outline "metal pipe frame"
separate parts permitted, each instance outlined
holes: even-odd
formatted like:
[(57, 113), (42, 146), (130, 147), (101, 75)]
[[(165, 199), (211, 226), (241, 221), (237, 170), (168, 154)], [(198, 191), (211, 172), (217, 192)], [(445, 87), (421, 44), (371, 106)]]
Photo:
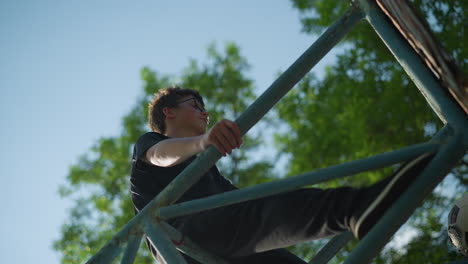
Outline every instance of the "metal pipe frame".
[(130, 240), (134, 237), (143, 237), (143, 232), (141, 228), (142, 224), (143, 216), (137, 215), (128, 222), (118, 233), (103, 246), (100, 250), (87, 261), (86, 264), (104, 264), (111, 263), (111, 261), (121, 253), (125, 246), (126, 242)]
[[(352, 29), (363, 18), (363, 14), (354, 5), (347, 11), (314, 42), (284, 73), (236, 120), (242, 136), (252, 127), (308, 72)], [(170, 204), (174, 202), (209, 170), (222, 155), (212, 146), (205, 151), (180, 174), (158, 195), (154, 201), (155, 207), (161, 207)]]
[(429, 104), (432, 108), (439, 116), (444, 123), (448, 123), (457, 131), (463, 131), (463, 143), (468, 145), (468, 117), (447, 95), (437, 80), (418, 55), (401, 35), (388, 20), (385, 15), (376, 4), (375, 1), (365, 0), (354, 0), (365, 13), (365, 18), (373, 28), (392, 53), (396, 59), (416, 85), (423, 95), (424, 94)]
[(316, 65), (330, 50), (356, 26), (358, 22), (365, 18), (363, 13), (354, 3), (345, 13), (322, 34), (295, 62), (282, 74), (272, 84), (236, 121), (240, 129), (242, 136), (259, 121), (280, 99)]
[[(353, 5), (330, 27), (273, 83), (236, 121), (243, 135), (261, 119), (293, 86), (322, 58), (363, 18), (363, 14)], [(183, 193), (199, 180), (203, 174), (209, 170), (222, 155), (212, 146), (205, 151), (183, 171), (152, 201), (147, 206), (143, 211), (147, 211), (150, 216), (160, 220), (158, 208), (172, 204), (181, 197)], [(166, 248), (158, 249), (162, 255), (168, 254), (172, 254), (173, 251), (166, 251)]]
[(167, 219), (211, 209), (258, 198), (264, 197), (278, 193), (294, 190), (304, 186), (311, 185), (330, 180), (352, 175), (366, 171), (380, 168), (402, 162), (427, 152), (435, 152), (441, 145), (436, 142), (428, 142), (407, 147), (394, 151), (381, 154), (366, 158), (332, 166), (292, 177), (265, 183), (219, 194), (203, 198), (180, 203), (164, 207), (158, 209), (158, 214), (161, 219)]
[(333, 258), (339, 250), (343, 247), (353, 238), (353, 234), (349, 231), (348, 231), (334, 237), (317, 253), (313, 259), (308, 262), (308, 264), (325, 264)]
[[(158, 209), (160, 218), (162, 220), (228, 205), (244, 201), (267, 196), (277, 193), (293, 190), (305, 186), (315, 184), (329, 180), (352, 175), (365, 171), (384, 167), (404, 161), (426, 152), (435, 152), (440, 146), (440, 141), (445, 140), (442, 138), (426, 143), (418, 144), (390, 152), (377, 155), (367, 158), (337, 165), (319, 170), (292, 177), (237, 190), (199, 199), (176, 204)], [(111, 260), (118, 255), (123, 248), (122, 242), (136, 235), (141, 237), (141, 232), (136, 232), (133, 230), (140, 230), (142, 223), (151, 221), (150, 217), (142, 218), (147, 214), (143, 212), (149, 210), (145, 208), (141, 213), (136, 216), (111, 240), (87, 263), (110, 263)], [(103, 261), (105, 255), (107, 260)], [(177, 237), (173, 240), (179, 240)]]
[[(381, 11), (370, 0), (354, 0), (348, 11), (330, 27), (236, 120), (242, 135), (249, 131), (279, 100), (365, 16), (368, 21), (393, 53), (399, 62), (421, 91), (426, 94), (431, 107), (449, 123), (431, 142), (424, 143), (368, 158), (338, 165), (293, 177), (183, 203), (171, 205), (207, 172), (221, 156), (214, 147), (210, 147), (180, 174), (154, 199), (99, 251), (86, 263), (109, 263), (121, 252), (128, 241), (121, 263), (133, 263), (144, 231), (156, 245), (159, 252), (168, 263), (186, 263), (171, 241), (181, 237), (180, 233), (162, 220), (287, 191), (328, 180), (351, 175), (356, 173), (397, 163), (411, 158), (425, 152), (440, 151), (414, 183), (385, 214), (353, 251), (345, 263), (362, 263), (371, 260), (387, 242), (392, 235), (407, 219), (415, 209), (445, 176), (468, 149), (468, 118), (446, 96), (435, 79), (416, 54), (386, 20)], [(352, 234), (348, 232), (332, 239), (310, 263), (315, 264), (328, 262), (330, 258), (351, 239)], [(208, 253), (186, 238), (184, 242), (178, 249), (207, 264), (224, 263), (221, 259)]]
[(178, 246), (177, 247), (178, 249), (201, 263), (206, 264), (229, 264), (221, 258), (210, 253), (196, 244), (187, 237), (185, 237), (176, 229), (170, 225), (163, 221), (161, 223), (162, 227), (171, 239), (173, 241), (177, 241)]
[[(346, 232), (337, 236), (336, 236), (327, 243), (316, 255), (308, 264), (324, 264), (331, 260), (331, 258), (353, 238), (352, 232)], [(429, 141), (435, 143), (447, 143), (446, 140), (452, 135), (453, 131), (449, 126), (445, 126)]]
[[(363, 13), (353, 5), (312, 44), (246, 111), (236, 120), (243, 136), (251, 127), (252, 127), (319, 61), (363, 18)], [(115, 236), (97, 253), (86, 263), (108, 263), (120, 253), (123, 249), (124, 241), (128, 240), (130, 233), (135, 232), (141, 232), (141, 226), (147, 222), (151, 222), (155, 219), (160, 222), (159, 212), (158, 208), (169, 205), (176, 201), (187, 190), (200, 179), (202, 175), (207, 172), (221, 156), (219, 152), (214, 147), (210, 147), (205, 151), (180, 174), (156, 197), (137, 215), (128, 223), (124, 226), (120, 232)], [(173, 245), (169, 243), (169, 247), (159, 248), (158, 249), (162, 255), (172, 255), (177, 253), (172, 249)], [(153, 236), (158, 239), (165, 239), (159, 232), (155, 232), (154, 228), (149, 228), (145, 225), (148, 230), (152, 231)], [(176, 259), (178, 257), (172, 256), (170, 258)]]
[(448, 263), (445, 264), (468, 264), (468, 259), (464, 259), (466, 260), (460, 260)]
[(344, 264), (349, 264), (368, 263), (376, 256), (391, 237), (398, 229), (411, 215), (417, 207), (421, 205), (425, 197), (429, 195), (437, 185), (451, 170), (455, 166), (459, 159), (465, 155), (468, 148), (462, 144), (462, 136), (458, 133), (449, 138), (449, 143), (445, 144), (413, 183), (387, 211), (383, 216), (350, 254)]
[(121, 261), (121, 264), (129, 264), (133, 263), (135, 258), (141, 242), (142, 236), (131, 236), (128, 243), (124, 254)]
[(157, 243), (158, 254), (159, 252), (167, 264), (187, 264), (183, 256), (178, 252), (176, 248), (173, 244), (168, 235), (163, 229), (160, 223), (153, 223), (149, 221), (144, 224), (144, 230), (146, 234), (150, 239), (155, 246)]
[[(453, 134), (448, 138), (449, 142), (442, 148), (418, 178), (384, 215), (351, 253), (345, 264), (369, 263), (379, 252), (397, 230), (411, 215), (414, 211), (432, 191), (466, 153), (468, 149), (468, 118), (444, 93), (442, 88), (430, 71), (421, 61), (419, 57), (388, 21), (383, 13), (374, 2), (367, 0), (358, 0), (359, 7), (366, 13), (366, 19), (371, 25), (402, 66), (421, 92), (425, 94), (429, 104), (444, 122), (448, 122)], [(445, 134), (449, 134), (446, 129)]]

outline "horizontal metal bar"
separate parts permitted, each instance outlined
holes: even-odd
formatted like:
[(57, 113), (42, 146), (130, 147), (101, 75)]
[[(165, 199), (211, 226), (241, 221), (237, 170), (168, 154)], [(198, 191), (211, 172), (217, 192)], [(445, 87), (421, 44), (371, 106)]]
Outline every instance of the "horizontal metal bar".
[[(314, 66), (321, 58), (352, 29), (363, 16), (361, 12), (353, 6), (339, 19), (320, 36), (318, 40), (310, 46), (272, 85), (236, 120), (242, 135), (243, 135), (254, 125)], [(210, 146), (205, 152), (201, 153), (197, 159), (193, 162), (183, 171), (154, 199), (154, 203), (150, 203), (150, 207), (159, 207), (171, 204), (180, 198), (184, 192), (188, 190), (192, 185), (200, 179), (203, 174), (209, 170), (221, 156), (215, 148)]]
[(278, 193), (294, 190), (304, 186), (315, 184), (329, 180), (351, 175), (368, 170), (377, 169), (386, 166), (405, 161), (425, 152), (434, 152), (441, 146), (437, 143), (422, 143), (394, 151), (381, 154), (371, 157), (345, 163), (288, 178), (283, 179), (261, 184), (254, 186), (228, 192), (219, 194), (204, 198), (180, 203), (165, 207), (159, 208), (159, 217), (166, 219), (189, 214), (205, 210), (241, 202), (267, 196)]
[[(143, 232), (141, 230), (141, 223), (144, 217), (150, 215), (146, 211), (150, 210), (148, 206), (147, 206), (137, 215), (133, 218), (110, 240), (94, 255), (88, 260), (87, 264), (98, 264), (108, 263), (120, 253), (125, 243), (129, 238), (131, 236), (142, 236)], [(447, 141), (445, 139), (453, 134), (453, 129), (447, 125), (437, 133), (437, 135), (430, 142), (436, 144)], [(171, 212), (169, 207), (165, 207), (163, 211), (169, 210), (169, 212), (162, 212), (166, 219), (167, 218), (178, 216)], [(410, 146), (409, 148), (418, 147), (412, 151), (420, 152), (431, 151), (432, 146), (427, 149), (421, 146), (420, 150), (417, 144), (416, 146)], [(221, 206), (220, 204), (219, 206), (209, 207), (202, 207), (199, 211), (206, 209), (209, 209)], [(415, 153), (406, 153), (409, 155), (418, 155)], [(210, 197), (202, 199), (212, 199), (215, 197)], [(403, 148), (397, 151), (405, 151)], [(401, 156), (404, 160), (407, 156)], [(182, 204), (174, 205), (178, 207)], [(396, 155), (401, 155), (400, 153), (396, 153)], [(201, 203), (200, 199), (197, 203)], [(190, 209), (192, 205), (188, 205)], [(192, 213), (190, 211), (186, 214)], [(423, 146), (424, 144), (418, 144)], [(396, 163), (400, 161), (395, 161)]]
[[(205, 264), (227, 264), (229, 263), (219, 257), (212, 254), (200, 247), (195, 243), (188, 238), (183, 236), (180, 232), (170, 225), (162, 221), (162, 227), (164, 230), (173, 241), (177, 241), (177, 247), (178, 249), (199, 262)], [(207, 223), (207, 228), (209, 228), (209, 223)]]
[(337, 252), (343, 248), (352, 238), (353, 240), (353, 235), (352, 233), (348, 231), (334, 237), (321, 249), (320, 250), (313, 259), (310, 260), (308, 264), (323, 264), (327, 263), (335, 256)]
[(351, 264), (370, 263), (373, 257), (375, 257), (392, 236), (398, 229), (411, 215), (417, 207), (421, 205), (425, 197), (429, 195), (437, 185), (451, 170), (457, 164), (458, 160), (466, 154), (467, 146), (462, 144), (460, 133), (450, 139), (449, 143), (443, 146), (433, 159), (413, 183), (388, 210), (383, 216), (351, 253), (344, 264)]
[(168, 236), (164, 231), (159, 223), (158, 224), (147, 221), (144, 225), (144, 230), (146, 234), (150, 239), (155, 247), (157, 248), (158, 254), (160, 254), (167, 264), (187, 264), (185, 260), (182, 256), (177, 250)]
[(135, 258), (141, 242), (142, 236), (138, 236), (136, 237), (134, 236), (130, 238), (126, 249), (124, 254), (121, 260), (121, 264), (131, 264), (133, 263)]
[[(110, 240), (106, 244), (101, 250), (88, 260), (87, 264), (108, 263), (122, 251), (123, 247), (129, 236), (141, 236), (143, 233), (140, 228), (143, 218), (150, 213), (144, 213), (151, 209), (147, 206), (137, 215), (133, 218)], [(218, 200), (218, 196), (214, 196), (161, 208), (161, 216), (165, 219), (181, 215), (179, 212), (184, 211), (188, 214), (195, 212), (227, 205), (224, 200), (232, 199), (232, 194), (226, 197), (227, 193)], [(384, 164), (380, 163), (376, 165), (385, 166), (400, 162), (424, 152), (432, 151), (437, 148), (438, 144), (445, 141), (447, 137), (453, 134), (453, 130), (449, 126), (445, 126), (431, 141), (432, 145), (424, 143), (397, 150), (392, 156), (401, 158), (397, 160), (393, 159)], [(246, 197), (244, 190), (249, 189), (251, 194), (263, 194), (257, 190), (256, 187), (251, 187), (240, 190), (238, 197)], [(283, 185), (283, 181), (289, 181), (297, 177), (277, 181), (279, 185)], [(236, 199), (233, 203), (245, 201)], [(317, 179), (313, 182), (318, 183), (327, 179), (316, 181)], [(381, 154), (382, 155), (388, 155), (393, 152)], [(266, 190), (269, 187), (261, 187)], [(310, 185), (311, 183), (298, 186)], [(306, 176), (302, 175), (302, 177), (308, 177), (306, 173)], [(261, 197), (269, 195), (265, 194)], [(311, 177), (316, 177), (316, 174)], [(282, 192), (281, 189), (277, 191)]]
[(464, 259), (466, 260), (461, 260), (455, 261), (448, 263), (445, 264), (468, 264), (468, 259)]

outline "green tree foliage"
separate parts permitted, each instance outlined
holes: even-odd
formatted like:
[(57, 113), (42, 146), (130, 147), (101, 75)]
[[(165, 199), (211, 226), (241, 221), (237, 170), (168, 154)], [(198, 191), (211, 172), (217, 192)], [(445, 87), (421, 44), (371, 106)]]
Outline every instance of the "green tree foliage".
[[(133, 209), (130, 198), (129, 181), (130, 164), (133, 145), (137, 138), (148, 130), (146, 124), (147, 120), (148, 102), (152, 96), (158, 89), (170, 86), (175, 78), (144, 68), (140, 73), (145, 86), (143, 94), (131, 111), (123, 118), (122, 129), (118, 136), (102, 138), (70, 168), (66, 186), (61, 187), (60, 192), (62, 196), (74, 200), (74, 205), (70, 212), (67, 222), (62, 226), (61, 237), (54, 244), (54, 248), (62, 254), (62, 263), (82, 263), (95, 253), (133, 217)], [(213, 44), (208, 49), (207, 61), (201, 65), (196, 61), (192, 60), (179, 78), (179, 86), (197, 89), (205, 98), (212, 123), (222, 118), (235, 119), (254, 98), (252, 81), (244, 76), (250, 66), (239, 52), (239, 47), (229, 42), (220, 53)], [(249, 135), (244, 138), (245, 142), (243, 148), (221, 163), (220, 169), (222, 173), (240, 187), (260, 183), (268, 180), (267, 175), (274, 175), (271, 171), (272, 165), (266, 161), (249, 162), (248, 158), (261, 142), (259, 136)], [(147, 249), (139, 251), (136, 263), (153, 263)]]
[[(426, 141), (443, 125), (431, 110), (420, 93), (367, 22), (362, 21), (343, 41), (336, 63), (327, 69), (324, 78), (318, 78), (312, 74), (307, 75), (279, 104), (277, 108), (279, 117), (288, 125), (289, 132), (276, 135), (277, 147), (289, 157), (289, 174), (292, 175), (389, 151), (405, 146)], [(416, 228), (417, 234), (404, 249), (391, 248), (376, 261), (380, 263), (414, 263), (415, 259), (429, 263), (442, 263), (458, 258), (447, 241), (446, 226), (446, 214), (455, 196), (446, 194), (453, 191), (453, 186), (459, 186), (457, 190), (466, 193), (466, 158), (465, 163), (454, 170), (449, 184), (444, 183), (416, 213), (410, 222), (412, 227)], [(468, 3), (464, 1), (417, 0), (412, 3), (429, 23), (442, 44), (458, 62), (464, 73), (468, 72), (465, 28), (468, 23)], [(292, 0), (293, 6), (299, 10), (304, 32), (314, 34), (321, 32), (335, 21), (349, 6), (349, 1), (301, 0)], [(384, 169), (328, 182), (321, 185), (329, 187), (347, 184), (358, 186), (367, 185), (389, 174), (393, 168)], [(311, 253), (303, 247), (297, 247), (295, 251), (305, 256)], [(336, 260), (341, 261), (348, 254), (344, 252)], [(313, 242), (309, 248), (315, 248)]]

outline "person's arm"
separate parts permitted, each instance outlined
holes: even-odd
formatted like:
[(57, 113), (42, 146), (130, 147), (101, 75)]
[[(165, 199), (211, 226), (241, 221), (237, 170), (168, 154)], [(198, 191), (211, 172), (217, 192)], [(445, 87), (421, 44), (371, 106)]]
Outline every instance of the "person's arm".
[(226, 156), (226, 154), (231, 154), (233, 149), (239, 148), (242, 143), (242, 141), (238, 127), (236, 123), (228, 120), (223, 120), (216, 123), (209, 131), (202, 135), (193, 137), (179, 138), (173, 138), (161, 141), (148, 149), (145, 156), (147, 162), (162, 167), (170, 167), (179, 164), (194, 155), (206, 149), (209, 145), (213, 145), (221, 154), (222, 156)]

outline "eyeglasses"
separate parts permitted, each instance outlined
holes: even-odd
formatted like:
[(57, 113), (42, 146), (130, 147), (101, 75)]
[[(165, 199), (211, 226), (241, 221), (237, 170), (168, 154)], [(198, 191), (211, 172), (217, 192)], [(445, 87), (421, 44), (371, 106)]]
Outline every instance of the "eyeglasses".
[[(202, 113), (206, 112), (205, 108), (203, 107), (195, 97), (192, 97), (185, 100), (178, 102), (177, 103), (178, 106), (179, 104), (193, 100), (193, 103), (195, 103), (191, 106), (200, 112)], [(208, 125), (210, 122), (209, 116), (207, 114), (206, 119)]]
[(191, 105), (200, 112), (206, 112), (205, 108), (201, 105), (200, 104), (196, 98), (194, 97), (190, 97), (192, 98), (189, 98), (185, 100), (178, 102), (177, 103), (178, 106), (179, 104), (193, 100), (194, 104), (195, 105)]

